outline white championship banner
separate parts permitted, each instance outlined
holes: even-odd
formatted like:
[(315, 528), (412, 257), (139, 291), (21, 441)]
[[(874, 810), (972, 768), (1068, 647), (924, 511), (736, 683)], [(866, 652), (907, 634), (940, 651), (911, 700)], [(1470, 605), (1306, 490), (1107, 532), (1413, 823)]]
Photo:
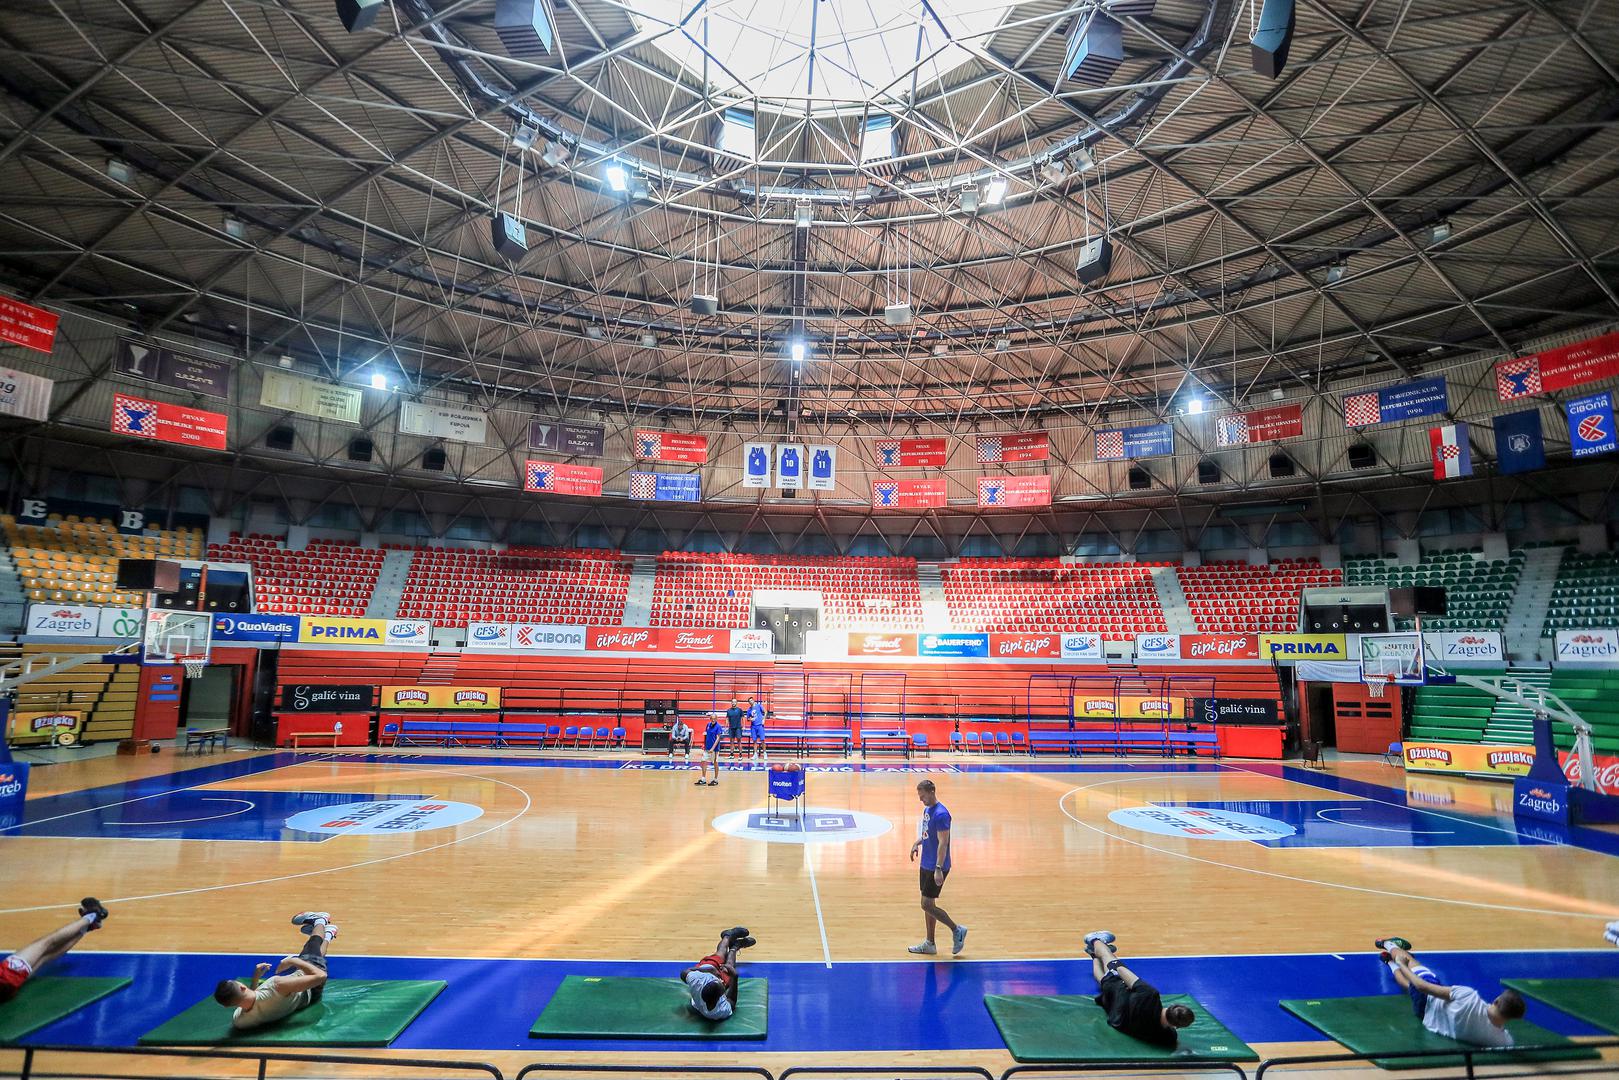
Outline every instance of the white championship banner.
[(485, 443), (487, 431), (487, 417), (481, 412), (454, 408), (449, 406), (405, 401), (400, 404), (398, 427), (400, 433), (477, 444)]
[(346, 423), (359, 424), (361, 415), (362, 392), (356, 388), (345, 387), (275, 370), (266, 370), (263, 375), (259, 403), (265, 407), (312, 417)]
[(0, 368), (0, 414), (16, 416), (41, 421), (47, 420), (54, 383), (51, 379), (11, 369)]

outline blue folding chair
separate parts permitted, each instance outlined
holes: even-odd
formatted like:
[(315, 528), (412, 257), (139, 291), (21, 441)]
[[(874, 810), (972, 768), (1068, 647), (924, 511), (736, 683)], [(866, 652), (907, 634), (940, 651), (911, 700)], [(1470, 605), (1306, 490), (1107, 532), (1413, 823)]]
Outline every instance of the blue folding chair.
[[(562, 734), (561, 726), (555, 725), (550, 725), (546, 731), (546, 740), (554, 747), (560, 745)], [(543, 748), (546, 743), (542, 742), (541, 747)]]
[(918, 754), (926, 754), (930, 756), (930, 748), (928, 739), (926, 733), (915, 733), (912, 737), (913, 751)]
[(624, 747), (626, 736), (626, 729), (622, 727), (613, 727), (611, 734), (611, 746), (619, 748)]
[(580, 729), (576, 726), (569, 725), (565, 728), (563, 734), (563, 743), (577, 748), (579, 745)]
[(985, 731), (979, 733), (985, 753), (994, 753), (996, 749), (995, 735), (993, 731)]
[(1012, 749), (1012, 741), (1009, 733), (1004, 731), (999, 731), (994, 734), (995, 745), (997, 752), (1005, 752), (1010, 753)]
[(963, 748), (963, 735), (959, 732), (951, 732), (949, 736), (950, 749), (955, 752), (962, 752)]
[(1026, 735), (1022, 732), (1013, 732), (1010, 736), (1013, 752), (1025, 752), (1029, 750), (1027, 739)]
[(978, 751), (981, 747), (981, 738), (979, 734), (975, 732), (967, 732), (964, 736), (965, 747), (968, 752), (973, 752)]

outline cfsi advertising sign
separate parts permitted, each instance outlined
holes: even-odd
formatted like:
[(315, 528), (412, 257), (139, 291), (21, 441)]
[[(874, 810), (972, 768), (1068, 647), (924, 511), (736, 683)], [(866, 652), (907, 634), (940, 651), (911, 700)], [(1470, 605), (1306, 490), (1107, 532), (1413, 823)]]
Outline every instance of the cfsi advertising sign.
[(505, 650), (511, 647), (511, 625), (505, 623), (471, 622), (467, 628), (467, 647), (471, 649), (486, 649)]
[(918, 655), (924, 657), (960, 657), (981, 658), (988, 656), (989, 636), (984, 633), (926, 633), (918, 637)]
[(300, 640), (300, 617), (295, 615), (226, 615), (215, 615), (213, 622), (213, 642), (294, 642)]
[(387, 621), (387, 644), (394, 647), (425, 648), (431, 646), (431, 636), (432, 624), (424, 620), (405, 620), (396, 619)]
[(1590, 629), (1558, 631), (1555, 636), (1555, 658), (1559, 663), (1576, 664), (1614, 664), (1619, 661), (1619, 632), (1614, 628), (1594, 628)]
[(1284, 663), (1294, 662), (1301, 659), (1310, 660), (1350, 660), (1345, 634), (1261, 634), (1259, 640), (1261, 658)]
[(1150, 662), (1182, 659), (1179, 634), (1138, 634), (1135, 639), (1135, 654), (1138, 662)]
[(1105, 659), (1103, 639), (1099, 633), (1087, 632), (1069, 632), (1061, 635), (1060, 648), (1061, 659), (1101, 662)]

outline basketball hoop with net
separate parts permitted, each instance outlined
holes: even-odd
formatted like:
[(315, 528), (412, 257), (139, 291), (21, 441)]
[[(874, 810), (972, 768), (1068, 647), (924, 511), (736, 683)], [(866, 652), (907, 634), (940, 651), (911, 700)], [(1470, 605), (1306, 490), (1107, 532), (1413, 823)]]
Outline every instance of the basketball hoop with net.
[(206, 656), (183, 655), (176, 657), (177, 662), (184, 666), (185, 678), (194, 680), (202, 677), (208, 665), (208, 660)]
[(211, 653), (212, 617), (206, 613), (153, 607), (148, 610), (144, 636), (142, 662), (149, 665), (177, 664), (183, 667), (185, 678), (194, 680), (202, 677), (207, 669)]
[(1374, 699), (1381, 699), (1385, 697), (1386, 688), (1394, 684), (1396, 676), (1390, 675), (1366, 675), (1365, 680), (1368, 690), (1368, 697)]

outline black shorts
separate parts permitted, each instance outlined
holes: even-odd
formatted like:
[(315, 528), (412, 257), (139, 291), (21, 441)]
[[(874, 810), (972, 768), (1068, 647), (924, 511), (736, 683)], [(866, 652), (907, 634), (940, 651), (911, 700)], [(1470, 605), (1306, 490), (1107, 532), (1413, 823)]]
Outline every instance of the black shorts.
[(1128, 988), (1123, 978), (1115, 973), (1107, 972), (1099, 983), (1099, 993), (1095, 998), (1096, 1003), (1111, 1017), (1121, 1008), (1128, 995)]
[(727, 730), (727, 736), (729, 740), (740, 740), (742, 730), (739, 722), (738, 724), (729, 726)]
[[(928, 898), (936, 898), (940, 896), (943, 885), (943, 881), (935, 881), (935, 869), (921, 869), (919, 873), (919, 883), (922, 896)], [(944, 870), (945, 878), (948, 878), (949, 870)]]
[[(320, 936), (310, 935), (307, 939), (298, 957), (324, 972), (328, 969), (326, 957), (323, 952), (324, 939)], [(308, 1005), (313, 1005), (319, 1002), (323, 996), (324, 984), (308, 991), (309, 997)]]

